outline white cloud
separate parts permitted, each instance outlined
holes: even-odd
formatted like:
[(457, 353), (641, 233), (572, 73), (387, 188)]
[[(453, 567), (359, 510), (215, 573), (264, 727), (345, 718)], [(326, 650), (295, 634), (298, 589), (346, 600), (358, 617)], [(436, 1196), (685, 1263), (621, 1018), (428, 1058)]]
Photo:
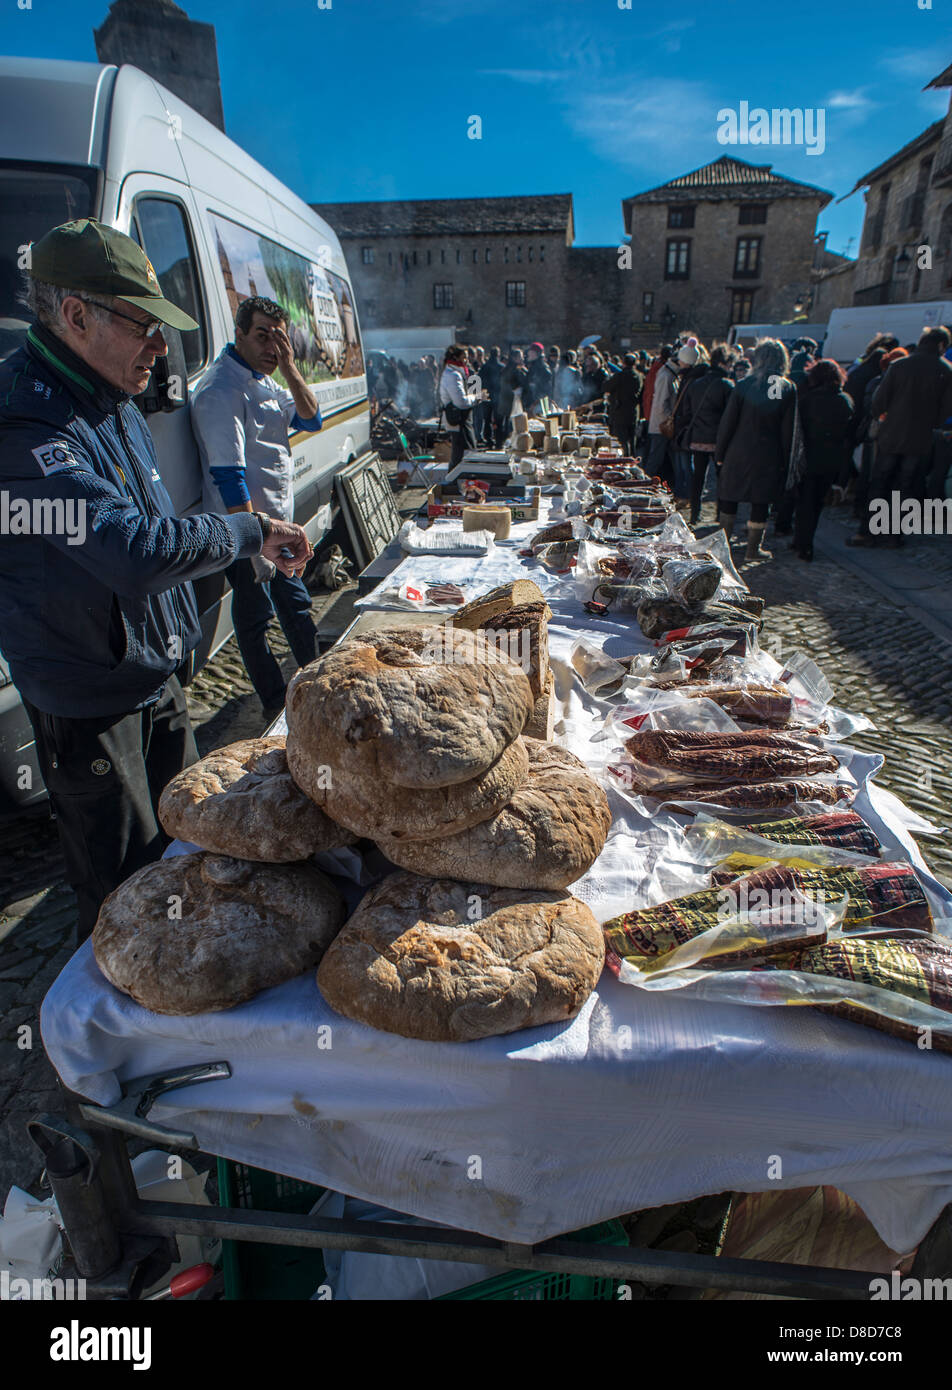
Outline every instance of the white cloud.
[(866, 96), (866, 89), (861, 88), (850, 92), (836, 92), (826, 99), (825, 106), (840, 109), (858, 109), (867, 110), (875, 104)]

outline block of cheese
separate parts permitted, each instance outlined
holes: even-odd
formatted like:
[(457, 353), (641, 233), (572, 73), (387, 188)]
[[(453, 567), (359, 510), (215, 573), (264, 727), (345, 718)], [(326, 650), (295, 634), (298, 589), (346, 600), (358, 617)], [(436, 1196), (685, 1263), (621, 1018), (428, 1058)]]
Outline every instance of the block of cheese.
[(482, 631), (493, 644), (519, 666), (528, 677), (534, 700), (538, 700), (543, 694), (549, 673), (547, 618), (550, 611), (544, 599), (512, 607), (484, 621)]
[(560, 442), (561, 452), (565, 453), (574, 452), (578, 447), (578, 437), (576, 433), (562, 433)]
[(595, 445), (596, 449), (607, 449), (611, 447), (612, 440), (610, 435), (606, 433), (598, 433), (595, 438)]
[(553, 671), (549, 668), (542, 693), (536, 701), (531, 715), (524, 729), (524, 734), (531, 738), (552, 742), (556, 717), (556, 702)]
[(513, 423), (513, 432), (517, 434), (528, 432), (529, 426), (529, 416), (525, 413), (517, 413), (512, 417)]
[[(460, 608), (452, 617), (452, 627), (475, 631), (490, 619), (511, 608), (543, 601), (543, 593), (532, 580), (519, 579), (488, 592)], [(547, 609), (546, 617), (550, 616)]]
[(576, 451), (581, 459), (587, 459), (591, 457), (591, 448), (587, 445), (581, 445)]
[(561, 412), (560, 421), (562, 429), (573, 431), (577, 428), (577, 416), (574, 410)]
[(515, 448), (518, 452), (528, 452), (533, 448), (532, 437), (528, 432), (520, 432), (515, 434), (514, 444)]
[(511, 530), (512, 513), (509, 507), (484, 504), (464, 507), (462, 514), (462, 528), (464, 532), (479, 531), (490, 531), (497, 540), (504, 540), (508, 538)]
[(559, 422), (558, 417), (552, 416), (546, 418), (544, 422), (546, 435), (553, 437), (557, 436), (559, 429)]
[(558, 436), (546, 435), (544, 442), (544, 450), (545, 454), (553, 454), (560, 452), (560, 442)]

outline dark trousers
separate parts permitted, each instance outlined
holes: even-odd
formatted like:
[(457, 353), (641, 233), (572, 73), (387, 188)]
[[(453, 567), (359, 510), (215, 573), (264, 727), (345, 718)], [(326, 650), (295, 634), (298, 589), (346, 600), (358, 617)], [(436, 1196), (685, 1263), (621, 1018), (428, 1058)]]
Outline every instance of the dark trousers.
[(617, 438), (625, 455), (630, 457), (634, 455), (635, 440), (638, 424), (636, 417), (632, 415), (610, 417), (609, 427), (610, 433)]
[(795, 529), (794, 541), (797, 551), (810, 551), (827, 492), (832, 484), (833, 479), (824, 475), (803, 475), (798, 486), (796, 498)]
[(713, 452), (694, 452), (692, 456), (692, 471), (691, 502), (690, 518), (692, 523), (699, 519), (705, 483), (709, 465), (713, 465), (715, 474), (715, 491), (717, 484), (718, 472), (715, 462), (715, 456)]
[(784, 534), (790, 532), (798, 502), (799, 489), (798, 485), (785, 491), (781, 499), (775, 504), (774, 515), (774, 524), (777, 534)]
[(161, 792), (169, 780), (198, 759), (182, 686), (172, 677), (156, 705), (125, 715), (76, 718), (47, 715), (23, 700), (34, 730), (38, 760), (56, 819), (68, 879), (78, 898), (79, 914), (75, 940), (77, 946), (91, 934), (104, 898), (137, 870), (160, 858), (169, 841), (158, 823), (155, 809)]
[(275, 613), (299, 666), (305, 666), (316, 658), (316, 628), (311, 615), (311, 598), (302, 580), (285, 576), (279, 572), (268, 584), (257, 584), (250, 560), (244, 559), (234, 563), (224, 571), (232, 589), (232, 619), (239, 648), (247, 672), (266, 712), (284, 705), (285, 680), (268, 643), (267, 628)]
[(669, 457), (669, 451), (670, 442), (664, 435), (649, 433), (647, 453), (642, 465), (645, 471), (652, 477), (657, 476), (670, 485), (674, 482), (673, 470)]
[(476, 448), (476, 442), (471, 411), (464, 418), (459, 427), (451, 432), (452, 445), (451, 460), (451, 467), (454, 467), (460, 463), (465, 452)]
[(920, 496), (920, 489), (932, 455), (900, 454), (888, 454), (877, 448), (871, 467), (867, 503), (867, 514), (861, 521), (861, 528), (871, 535), (869, 506), (874, 499), (883, 498), (890, 503), (892, 491), (898, 491), (903, 499)]

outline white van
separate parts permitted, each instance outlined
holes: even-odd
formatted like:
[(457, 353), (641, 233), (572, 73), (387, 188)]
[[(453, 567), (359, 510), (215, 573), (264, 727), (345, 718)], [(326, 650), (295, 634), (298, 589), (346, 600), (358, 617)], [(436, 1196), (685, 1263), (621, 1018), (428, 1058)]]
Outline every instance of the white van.
[[(146, 250), (165, 294), (198, 321), (199, 329), (171, 337), (169, 359), (158, 364), (151, 387), (140, 400), (153, 433), (161, 474), (180, 515), (201, 510), (202, 475), (184, 390), (164, 389), (178, 367), (192, 391), (233, 335), (233, 315), (241, 299), (259, 293), (282, 303), (290, 313), (290, 335), (298, 364), (319, 400), (325, 427), (315, 435), (294, 435), (295, 517), (316, 544), (333, 524), (335, 473), (371, 448), (365, 365), (352, 286), (339, 242), (329, 225), (213, 125), (146, 74), (131, 66), (0, 58), (0, 359), (20, 346), (29, 323), (19, 297), (25, 248), (54, 225), (90, 215), (135, 237)], [(19, 787), (16, 768), (32, 761), (32, 729), (0, 659), (0, 815), (46, 797), (35, 761), (31, 787)], [(215, 575), (196, 584), (204, 638), (191, 660), (190, 676), (231, 634), (225, 579)]]
[(731, 326), (728, 336), (728, 344), (750, 350), (760, 338), (771, 338), (779, 340), (788, 346), (798, 339), (804, 337), (812, 339), (819, 344), (823, 343), (827, 330), (826, 323), (816, 323), (797, 322), (778, 324), (737, 324)]
[(952, 328), (952, 301), (929, 301), (871, 306), (855, 306), (835, 309), (831, 311), (825, 354), (846, 366), (852, 364), (863, 352), (870, 341), (880, 332), (892, 334), (897, 337), (901, 346), (917, 342), (923, 328), (941, 325)]

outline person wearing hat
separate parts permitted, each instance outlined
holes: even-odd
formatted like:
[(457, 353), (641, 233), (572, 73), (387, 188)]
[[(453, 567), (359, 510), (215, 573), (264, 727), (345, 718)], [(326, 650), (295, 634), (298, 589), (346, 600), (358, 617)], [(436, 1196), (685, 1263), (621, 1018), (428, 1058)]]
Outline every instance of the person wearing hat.
[(528, 346), (526, 357), (528, 365), (524, 405), (528, 412), (533, 411), (541, 400), (552, 395), (552, 373), (546, 363), (543, 343), (535, 342)]
[[(68, 877), (79, 902), (77, 941), (90, 935), (104, 897), (136, 870), (160, 857), (167, 843), (154, 810), (166, 781), (196, 760), (197, 752), (177, 671), (202, 636), (191, 580), (223, 570), (237, 559), (261, 554), (286, 575), (302, 570), (312, 552), (302, 528), (262, 514), (177, 516), (159, 475), (151, 433), (131, 398), (146, 388), (155, 359), (168, 353), (162, 327), (190, 330), (198, 325), (165, 297), (150, 261), (133, 239), (91, 218), (56, 227), (32, 245), (25, 297), (34, 317), (24, 346), (0, 365), (0, 485), (31, 519), (29, 525), (0, 534), (0, 646), (33, 727), (38, 760), (55, 813)], [(82, 521), (66, 535), (56, 519), (69, 513)]]

